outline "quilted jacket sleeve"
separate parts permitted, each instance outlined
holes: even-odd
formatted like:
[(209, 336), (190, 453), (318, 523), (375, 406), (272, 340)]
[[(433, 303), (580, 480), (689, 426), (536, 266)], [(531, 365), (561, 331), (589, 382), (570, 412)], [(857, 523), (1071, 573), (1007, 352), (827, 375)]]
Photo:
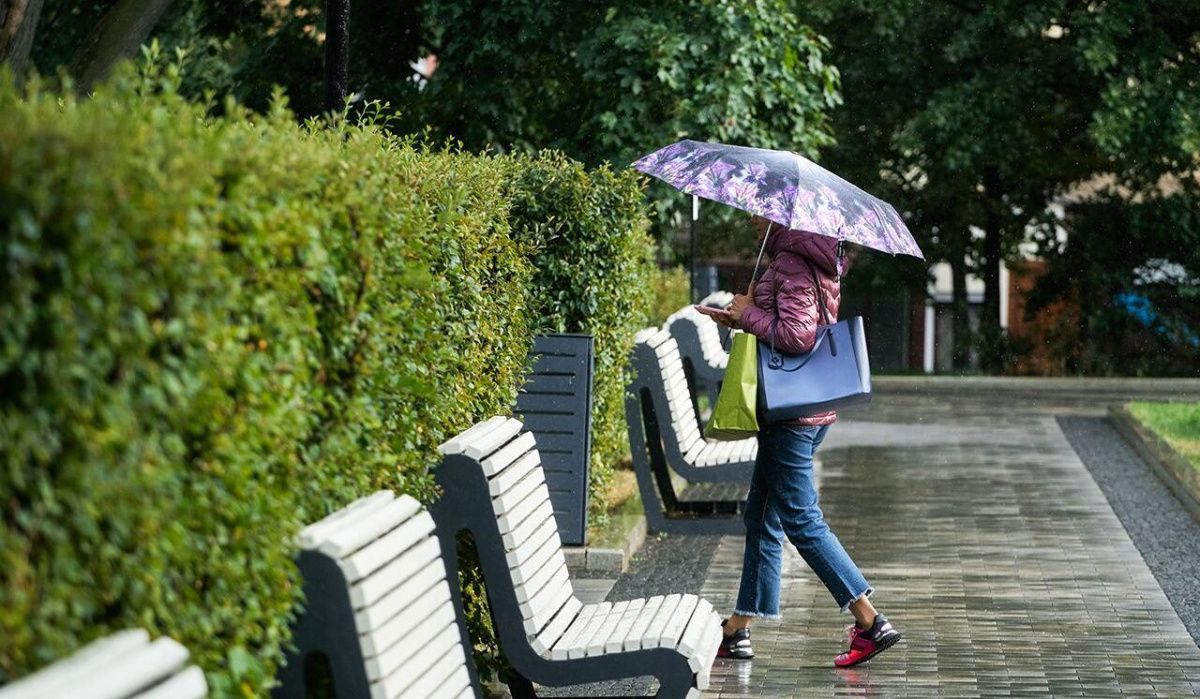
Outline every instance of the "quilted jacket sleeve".
[[(778, 324), (775, 329), (775, 346), (785, 352), (798, 354), (810, 351), (814, 345), (818, 323), (817, 298), (815, 287), (806, 274), (776, 277), (773, 290), (778, 316)], [(756, 307), (748, 307), (741, 317), (741, 328), (770, 343), (772, 326), (775, 322), (775, 313)]]

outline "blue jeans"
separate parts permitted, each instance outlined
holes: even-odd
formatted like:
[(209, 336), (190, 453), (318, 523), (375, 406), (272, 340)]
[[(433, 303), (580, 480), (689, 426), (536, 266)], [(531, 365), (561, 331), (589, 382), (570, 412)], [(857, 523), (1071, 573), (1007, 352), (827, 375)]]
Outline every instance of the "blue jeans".
[(745, 616), (778, 619), (784, 535), (789, 539), (829, 591), (843, 612), (855, 600), (874, 591), (824, 520), (819, 506), (813, 471), (813, 459), (830, 426), (808, 427), (774, 424), (765, 426), (758, 434), (758, 451), (745, 513), (746, 537), (741, 583), (734, 613)]

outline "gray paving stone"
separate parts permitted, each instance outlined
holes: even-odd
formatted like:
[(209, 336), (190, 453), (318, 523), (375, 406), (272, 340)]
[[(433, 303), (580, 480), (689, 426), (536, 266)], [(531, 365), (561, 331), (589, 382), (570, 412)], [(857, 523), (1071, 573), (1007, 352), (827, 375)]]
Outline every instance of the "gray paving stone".
[[(851, 623), (791, 547), (786, 547), (782, 621), (755, 624), (753, 639), (758, 656), (753, 662), (718, 660), (708, 697), (935, 696), (1191, 696), (1200, 688), (1200, 650), (1101, 491), (1056, 422), (1054, 415), (1100, 416), (1105, 405), (1074, 394), (1059, 401), (1051, 395), (1024, 402), (976, 391), (966, 395), (910, 392), (879, 396), (870, 407), (833, 428), (822, 452), (821, 505), (831, 525), (877, 589), (875, 601), (904, 631), (906, 640), (869, 663), (848, 670), (832, 668), (832, 657), (845, 647), (844, 625)], [(743, 541), (738, 538), (673, 537), (653, 539), (611, 590), (609, 600), (669, 592), (700, 592), (726, 613), (731, 608), (740, 572)], [(652, 688), (644, 681), (628, 681), (556, 694), (560, 695), (644, 693)]]

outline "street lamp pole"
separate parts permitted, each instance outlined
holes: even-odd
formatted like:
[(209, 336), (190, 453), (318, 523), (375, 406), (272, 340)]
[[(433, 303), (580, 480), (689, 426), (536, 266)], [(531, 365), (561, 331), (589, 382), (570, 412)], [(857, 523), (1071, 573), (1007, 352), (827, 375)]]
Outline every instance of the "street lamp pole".
[(689, 230), (690, 248), (690, 298), (692, 303), (697, 303), (699, 300), (698, 294), (697, 271), (696, 263), (697, 253), (697, 239), (696, 230), (699, 213), (699, 198), (693, 194), (692, 198), (691, 215)]

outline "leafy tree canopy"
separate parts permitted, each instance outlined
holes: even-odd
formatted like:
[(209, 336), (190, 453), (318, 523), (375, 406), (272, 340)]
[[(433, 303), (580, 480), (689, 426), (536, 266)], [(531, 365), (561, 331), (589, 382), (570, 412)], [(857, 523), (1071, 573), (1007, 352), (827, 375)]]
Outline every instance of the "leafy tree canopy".
[[(1175, 183), (1172, 196), (1195, 196), (1200, 104), (1200, 6), (1186, 0), (1077, 2), (1069, 0), (997, 0), (984, 3), (956, 0), (917, 4), (898, 0), (820, 0), (803, 6), (803, 17), (833, 42), (830, 60), (841, 68), (846, 106), (834, 114), (833, 126), (840, 143), (829, 158), (836, 170), (899, 204), (935, 259), (947, 259), (960, 270), (966, 254), (986, 280), (985, 331), (998, 335), (999, 266), (1034, 229), (1043, 231), (1043, 252), (1055, 255), (1054, 227), (1065, 224), (1072, 239), (1091, 234), (1082, 216), (1055, 223), (1047, 208), (1104, 174), (1122, 187), (1101, 195), (1126, 201), (1135, 196), (1163, 197), (1163, 176)], [(1159, 243), (1166, 250), (1180, 247), (1182, 231), (1160, 232)], [(1130, 215), (1130, 226), (1150, 218)], [(985, 232), (981, 241), (970, 234), (971, 228)]]

